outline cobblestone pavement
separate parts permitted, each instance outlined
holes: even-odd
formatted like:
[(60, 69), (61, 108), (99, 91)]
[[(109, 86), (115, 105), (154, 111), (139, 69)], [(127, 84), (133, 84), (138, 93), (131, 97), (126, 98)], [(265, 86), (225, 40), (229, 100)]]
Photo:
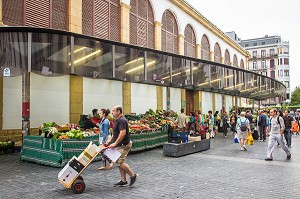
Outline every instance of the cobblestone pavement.
[(88, 198), (154, 198), (231, 198), (300, 198), (300, 190), (298, 187), (300, 176), (300, 136), (293, 136), (292, 146), (291, 150), (292, 154), (292, 159), (287, 161), (284, 151), (280, 148), (276, 146), (274, 150), (274, 161), (270, 162), (265, 161), (267, 146), (267, 142), (255, 142), (253, 146), (248, 147), (248, 152), (240, 151), (239, 144), (233, 143), (233, 136), (228, 136), (224, 139), (220, 133), (216, 138), (211, 140), (211, 150), (176, 158), (164, 156), (161, 148), (130, 155), (127, 162), (131, 166), (133, 170), (139, 174), (136, 184), (132, 187), (113, 187), (113, 184), (119, 181), (119, 175), (118, 168), (114, 166), (113, 170), (107, 171), (99, 171), (96, 169), (100, 166), (100, 162), (93, 163), (86, 169), (82, 175), (86, 184), (86, 188), (83, 194), (76, 195), (69, 189), (67, 189), (57, 181), (57, 174), (61, 169), (31, 163), (19, 162), (18, 158), (18, 154), (8, 155), (0, 155), (0, 188), (0, 199), (12, 198)]

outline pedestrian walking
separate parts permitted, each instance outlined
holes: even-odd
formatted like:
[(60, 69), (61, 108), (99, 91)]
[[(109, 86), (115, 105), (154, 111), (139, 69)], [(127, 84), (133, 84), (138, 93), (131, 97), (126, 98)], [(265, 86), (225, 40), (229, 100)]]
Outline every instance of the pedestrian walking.
[[(99, 125), (100, 129), (99, 140), (99, 145), (101, 145), (105, 143), (108, 139), (108, 137), (110, 133), (110, 122), (108, 118), (107, 117), (110, 112), (110, 110), (108, 109), (101, 109), (99, 114), (101, 119), (101, 121)], [(102, 154), (102, 167), (98, 168), (98, 170), (108, 170), (112, 169), (113, 165), (113, 162), (104, 156), (104, 154)], [(106, 164), (107, 160), (109, 162), (109, 166), (107, 168)]]
[(291, 147), (292, 131), (292, 125), (293, 117), (290, 116), (290, 112), (289, 110), (285, 110), (283, 119), (284, 119), (285, 128), (284, 132), (284, 136), (286, 141), (286, 145), (289, 147)]
[(118, 183), (114, 184), (116, 186), (126, 186), (128, 183), (126, 179), (126, 174), (130, 176), (130, 181), (129, 185), (131, 186), (135, 183), (137, 178), (137, 174), (132, 171), (132, 170), (127, 163), (125, 163), (126, 158), (128, 154), (131, 149), (132, 145), (130, 138), (128, 123), (127, 119), (123, 116), (122, 112), (122, 107), (118, 105), (112, 108), (112, 115), (113, 115), (115, 119), (113, 129), (113, 134), (110, 140), (107, 141), (106, 144), (110, 144), (109, 147), (111, 148), (115, 148), (122, 154), (119, 158), (116, 162), (116, 163), (119, 168), (121, 179)]
[(221, 123), (222, 125), (223, 135), (226, 139), (227, 136), (228, 124), (228, 118), (227, 113), (228, 112), (224, 111), (222, 116)]
[(246, 118), (245, 117), (246, 112), (241, 112), (240, 114), (240, 118), (237, 119), (236, 129), (237, 129), (238, 136), (241, 147), (241, 151), (245, 151), (247, 150), (246, 145), (248, 138), (249, 133), (251, 133), (250, 127), (250, 123), (248, 119)]
[(290, 152), (284, 143), (281, 135), (283, 134), (285, 128), (284, 123), (284, 121), (282, 117), (277, 116), (277, 110), (273, 109), (271, 109), (270, 112), (271, 119), (270, 120), (271, 125), (270, 127), (270, 131), (268, 144), (267, 157), (265, 160), (268, 161), (272, 161), (273, 159), (272, 153), (273, 153), (275, 142), (277, 141), (285, 152), (287, 156), (287, 158), (285, 159), (290, 160), (291, 158), (291, 154)]
[(258, 138), (262, 141), (266, 141), (266, 133), (267, 121), (267, 117), (265, 113), (263, 112), (265, 111), (260, 111), (260, 113), (258, 121), (258, 125), (260, 133), (260, 138)]

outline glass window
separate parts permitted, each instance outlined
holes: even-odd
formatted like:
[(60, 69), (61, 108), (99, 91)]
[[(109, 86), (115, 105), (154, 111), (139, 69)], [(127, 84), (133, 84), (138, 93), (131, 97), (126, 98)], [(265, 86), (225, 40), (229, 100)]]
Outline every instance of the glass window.
[(270, 77), (274, 79), (275, 79), (275, 71), (270, 71)]
[[(193, 81), (194, 85), (200, 88), (201, 89), (210, 87), (210, 81), (209, 83), (210, 77), (210, 64), (202, 63), (198, 63), (196, 62), (192, 65), (194, 65), (193, 74)], [(217, 81), (221, 81), (219, 80), (214, 80)]]
[[(112, 59), (112, 45), (107, 43), (100, 42), (96, 40), (79, 38), (74, 38), (74, 73), (81, 76), (95, 78), (112, 78), (113, 74)], [(122, 55), (116, 53), (115, 57), (118, 58)]]
[(288, 89), (289, 87), (289, 81), (285, 81), (284, 84)]
[(265, 45), (265, 42), (262, 42), (262, 45)]
[(172, 86), (179, 87), (190, 85), (191, 85), (191, 70), (190, 72), (191, 65), (191, 61), (189, 60), (176, 57), (172, 57), (172, 77), (171, 82)]
[(264, 60), (260, 63), (262, 64), (261, 68), (262, 66), (262, 69), (266, 69), (266, 61)]
[(249, 44), (245, 44), (245, 47), (249, 47)]
[(275, 64), (274, 59), (271, 59), (270, 62), (270, 68), (274, 68), (275, 66)]
[(257, 70), (257, 61), (253, 61), (253, 70)]
[(289, 70), (284, 70), (284, 76), (289, 76)]
[(283, 76), (283, 70), (280, 70), (280, 76)]
[[(116, 55), (115, 62), (115, 77), (121, 80), (133, 82), (140, 82), (145, 80), (144, 73), (144, 51), (127, 47), (120, 46), (116, 46), (115, 49), (115, 57)], [(149, 67), (153, 67), (155, 64), (155, 62), (151, 62), (151, 60), (147, 60), (147, 71)]]
[(266, 50), (261, 50), (261, 56), (262, 58), (266, 57)]
[(262, 75), (267, 76), (267, 72), (261, 72)]
[(147, 62), (151, 64), (155, 64), (151, 67), (147, 67), (147, 82), (151, 83), (152, 84), (157, 84), (162, 85), (171, 83), (170, 82), (170, 75), (172, 63), (172, 57), (151, 52), (147, 52)]
[(252, 54), (252, 55), (254, 58), (257, 57), (257, 51), (253, 51)]
[(70, 37), (66, 35), (53, 34), (43, 33), (32, 33), (32, 72), (43, 75), (50, 76), (69, 75), (71, 66), (70, 61)]
[(280, 65), (284, 64), (282, 62), (282, 58), (280, 58)]
[(284, 58), (284, 65), (289, 65), (289, 59), (288, 58)]
[[(27, 33), (19, 32), (13, 32), (3, 33), (4, 32), (0, 33), (0, 42), (1, 40), (0, 49), (0, 55), (1, 71), (0, 76), (18, 76), (26, 72), (28, 72), (28, 42), (27, 44), (28, 37)], [(32, 66), (34, 66), (34, 63), (32, 63)]]
[(270, 56), (273, 57), (275, 53), (274, 49), (270, 49)]
[(253, 46), (257, 46), (257, 45), (256, 41), (254, 44), (253, 42)]

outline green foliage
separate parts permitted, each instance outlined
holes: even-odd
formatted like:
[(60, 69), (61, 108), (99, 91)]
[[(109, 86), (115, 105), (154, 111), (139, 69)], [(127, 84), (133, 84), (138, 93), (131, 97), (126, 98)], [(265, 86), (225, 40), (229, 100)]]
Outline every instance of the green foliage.
[(291, 105), (299, 105), (300, 103), (300, 87), (296, 87), (296, 89), (292, 92), (291, 99)]

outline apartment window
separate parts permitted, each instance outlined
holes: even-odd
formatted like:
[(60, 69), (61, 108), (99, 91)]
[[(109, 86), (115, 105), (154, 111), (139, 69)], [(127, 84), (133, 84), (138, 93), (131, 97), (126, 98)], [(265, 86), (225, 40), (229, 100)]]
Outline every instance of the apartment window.
[(252, 53), (253, 57), (257, 57), (257, 51), (253, 51)]
[(287, 100), (288, 99), (290, 99), (290, 94), (288, 92), (286, 95)]
[(270, 71), (270, 77), (274, 79), (275, 79), (275, 71)]
[(267, 76), (267, 72), (261, 72), (262, 75)]
[(274, 49), (270, 49), (270, 56), (273, 57), (275, 53)]
[(283, 76), (283, 70), (280, 70), (280, 76)]
[(280, 58), (280, 65), (282, 65), (282, 58)]
[(265, 45), (265, 42), (262, 42), (262, 45)]
[(257, 70), (257, 62), (255, 60), (253, 63), (253, 70)]
[(266, 57), (266, 50), (261, 50), (261, 57), (264, 58)]
[(284, 65), (289, 65), (289, 59), (288, 58), (284, 58)]
[(274, 59), (271, 59), (270, 62), (270, 68), (274, 68), (275, 66), (275, 64)]
[(257, 43), (253, 43), (253, 46), (257, 46)]
[(289, 81), (285, 81), (284, 84), (288, 89), (289, 87)]
[(284, 76), (289, 76), (289, 70), (284, 70)]
[(245, 47), (249, 47), (249, 44), (245, 44)]
[(262, 69), (266, 69), (266, 61), (264, 59), (261, 63), (261, 67)]

